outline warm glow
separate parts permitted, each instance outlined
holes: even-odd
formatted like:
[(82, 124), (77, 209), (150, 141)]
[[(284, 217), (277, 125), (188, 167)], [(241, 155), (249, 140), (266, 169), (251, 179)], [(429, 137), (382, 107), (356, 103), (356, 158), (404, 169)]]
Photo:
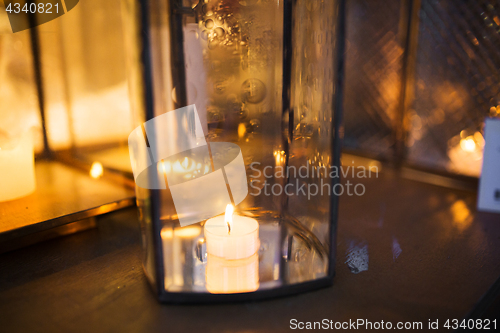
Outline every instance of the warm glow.
[(227, 223), (228, 227), (228, 234), (230, 231), (233, 227), (233, 217), (234, 209), (233, 205), (229, 204), (226, 206), (225, 217), (225, 222)]
[(197, 236), (201, 233), (201, 228), (198, 226), (186, 226), (188, 227), (183, 227), (179, 229), (175, 229), (174, 233), (175, 235), (176, 236), (182, 238), (193, 238)]
[(468, 137), (464, 139), (461, 139), (460, 144), (461, 147), (464, 151), (469, 152), (474, 152), (476, 149), (476, 144), (473, 137), (471, 136)]
[(163, 170), (163, 172), (167, 174), (171, 172), (171, 163), (167, 161), (165, 162), (166, 161), (162, 162)]
[(246, 128), (245, 124), (241, 123), (238, 126), (238, 136), (240, 139), (244, 137), (246, 133)]
[(183, 173), (194, 171), (196, 168), (196, 163), (188, 158), (186, 156), (182, 162), (178, 161), (177, 160), (174, 164), (173, 162), (172, 168), (174, 172)]
[(16, 199), (27, 195), (35, 191), (36, 186), (35, 177), (34, 150), (31, 134), (28, 130), (21, 138), (20, 142), (12, 149), (5, 149), (0, 152), (0, 202)]
[(466, 203), (462, 200), (457, 200), (450, 208), (454, 224), (459, 230), (464, 230), (472, 223), (473, 217)]
[(93, 163), (90, 170), (90, 176), (95, 179), (96, 179), (100, 178), (103, 174), (103, 167), (101, 163), (99, 162), (93, 162)]
[(201, 228), (198, 226), (186, 226), (188, 227), (184, 227), (177, 229), (173, 230), (170, 228), (162, 229), (161, 234), (162, 239), (172, 239), (175, 234), (175, 237), (184, 238), (193, 238), (197, 236), (201, 233)]
[(274, 151), (274, 153), (273, 153), (275, 157), (276, 165), (281, 165), (279, 164), (285, 163), (286, 159), (285, 151), (281, 150), (282, 151)]
[(485, 141), (483, 136), (480, 132), (476, 132), (473, 137), (475, 141), (479, 147), (484, 148), (485, 144)]
[(458, 144), (455, 140), (458, 136), (448, 142), (449, 147), (447, 153), (450, 160), (448, 168), (453, 171), (462, 174), (477, 177), (480, 175), (483, 156), (484, 138), (480, 132), (475, 132), (474, 135), (467, 135), (464, 130), (460, 134)]
[(173, 230), (171, 229), (163, 229), (161, 232), (161, 238), (164, 239), (172, 239), (173, 237)]

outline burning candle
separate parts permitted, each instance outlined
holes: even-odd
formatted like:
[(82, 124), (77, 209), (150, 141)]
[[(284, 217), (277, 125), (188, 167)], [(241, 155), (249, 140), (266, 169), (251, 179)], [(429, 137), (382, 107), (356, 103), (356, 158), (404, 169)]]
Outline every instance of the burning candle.
[(204, 228), (208, 256), (209, 255), (230, 260), (249, 258), (258, 251), (260, 245), (259, 238), (259, 224), (255, 219), (237, 215), (233, 215), (235, 208), (231, 205), (227, 205), (225, 215), (212, 218), (206, 221)]
[(2, 149), (0, 146), (0, 202), (16, 199), (31, 194), (36, 189), (35, 179), (34, 156), (34, 149), (31, 134), (28, 130), (21, 138), (17, 146), (11, 149)]

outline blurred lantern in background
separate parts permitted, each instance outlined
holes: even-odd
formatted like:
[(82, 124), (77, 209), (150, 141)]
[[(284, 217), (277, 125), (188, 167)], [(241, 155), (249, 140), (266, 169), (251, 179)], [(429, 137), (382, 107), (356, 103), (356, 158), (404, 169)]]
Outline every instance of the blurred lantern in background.
[(499, 55), (500, 31), (500, 8), (497, 1), (481, 0), (472, 2), (419, 0), (400, 1), (394, 0), (385, 1), (383, 6), (368, 0), (356, 0), (347, 2), (347, 41), (345, 107), (345, 151), (378, 159), (392, 161), (410, 168), (425, 171), (430, 175), (439, 174), (455, 180), (466, 180), (474, 187), (480, 174), (484, 143), (482, 138), (485, 117), (498, 117), (500, 100), (500, 61)]
[[(31, 29), (13, 33), (4, 6), (0, 7), (0, 236), (0, 251), (5, 251), (56, 235), (66, 234), (94, 226), (94, 216), (134, 204), (133, 182), (125, 176), (131, 172), (127, 148), (127, 137), (132, 128), (132, 122), (128, 91), (123, 27), (119, 1), (104, 1), (91, 0), (82, 2), (60, 17)], [(36, 15), (30, 18), (24, 11), (18, 14), (18, 18), (27, 21), (41, 19)]]

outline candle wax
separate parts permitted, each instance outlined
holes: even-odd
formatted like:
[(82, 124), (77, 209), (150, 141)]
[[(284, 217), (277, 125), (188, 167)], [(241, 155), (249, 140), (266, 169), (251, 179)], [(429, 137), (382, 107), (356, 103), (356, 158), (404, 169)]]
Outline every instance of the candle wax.
[(231, 216), (233, 220), (230, 232), (228, 232), (228, 227), (224, 215), (218, 216), (208, 220), (205, 224), (204, 228), (207, 247), (207, 253), (214, 256), (231, 260), (248, 258), (256, 253), (260, 247), (259, 236), (259, 224), (255, 219), (236, 215)]
[(251, 292), (257, 290), (259, 287), (259, 260), (258, 255), (256, 252), (254, 255), (248, 258), (237, 260), (228, 260), (210, 255), (207, 256), (206, 281), (206, 288), (211, 293), (238, 293)]

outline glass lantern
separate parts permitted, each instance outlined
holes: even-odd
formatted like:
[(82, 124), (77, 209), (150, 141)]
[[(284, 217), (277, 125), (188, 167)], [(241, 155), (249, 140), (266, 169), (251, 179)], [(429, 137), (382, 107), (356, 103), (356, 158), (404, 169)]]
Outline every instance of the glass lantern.
[(128, 138), (136, 187), (137, 201), (143, 234), (145, 272), (160, 301), (173, 302), (194, 302), (254, 299), (295, 293), (332, 285), (334, 274), (338, 201), (334, 188), (341, 185), (334, 171), (340, 166), (341, 112), (341, 80), (343, 45), (343, 1), (235, 0), (144, 0), (139, 2), (124, 0), (122, 4), (127, 20), (139, 29), (127, 31), (130, 86), (136, 128)]
[[(125, 50), (124, 28), (119, 0), (88, 0), (84, 1), (66, 1), (67, 13), (35, 27), (34, 21), (40, 23), (41, 16), (20, 11), (11, 22), (6, 6), (0, 1), (0, 253), (58, 236), (69, 234), (96, 226), (95, 216), (134, 205), (135, 196), (128, 153), (127, 139), (133, 125), (129, 102)], [(16, 27), (27, 27), (17, 32)]]

